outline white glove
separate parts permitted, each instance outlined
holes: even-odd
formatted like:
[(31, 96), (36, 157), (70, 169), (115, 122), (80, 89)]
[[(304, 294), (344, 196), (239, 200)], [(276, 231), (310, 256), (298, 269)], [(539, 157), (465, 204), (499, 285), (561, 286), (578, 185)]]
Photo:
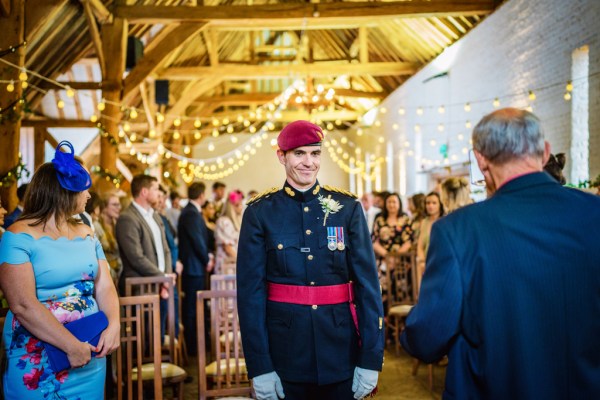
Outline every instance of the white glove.
[(355, 399), (361, 399), (365, 397), (370, 394), (377, 385), (379, 371), (364, 369), (359, 367), (355, 367), (354, 376), (353, 380), (352, 389)]
[(281, 381), (279, 377), (275, 371), (268, 373), (257, 376), (252, 379), (253, 385), (257, 400), (276, 400), (285, 398)]

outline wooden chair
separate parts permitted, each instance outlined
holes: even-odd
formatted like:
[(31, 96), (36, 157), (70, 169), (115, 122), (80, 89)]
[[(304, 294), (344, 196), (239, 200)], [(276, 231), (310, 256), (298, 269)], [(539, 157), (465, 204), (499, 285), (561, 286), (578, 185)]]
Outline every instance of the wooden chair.
[[(242, 349), (235, 290), (227, 290), (219, 291), (197, 291), (197, 324), (199, 357), (198, 362), (199, 377), (198, 381), (199, 391), (199, 399), (204, 400), (210, 397), (241, 396), (252, 396), (252, 389), (248, 377)], [(205, 315), (205, 304), (210, 311), (210, 359), (206, 356)]]
[(179, 300), (177, 309), (179, 325), (179, 333), (177, 338), (179, 346), (178, 356), (180, 361), (179, 365), (183, 366), (187, 366), (189, 363), (185, 338), (183, 321), (182, 312), (183, 298), (185, 294), (182, 289), (182, 277), (178, 275), (177, 280), (177, 288), (179, 296)]
[[(403, 328), (407, 316), (418, 299), (418, 281), (416, 261), (416, 255), (414, 251), (404, 253), (395, 253), (389, 254), (386, 258), (386, 264), (388, 267), (386, 274), (389, 287), (387, 316), (388, 314), (388, 328), (393, 338), (396, 354), (399, 354), (400, 348), (400, 334)], [(431, 391), (433, 388), (433, 365), (428, 364), (428, 382)], [(412, 371), (413, 376), (417, 374), (420, 363), (419, 359), (414, 359)]]
[[(144, 379), (137, 379), (137, 371), (148, 371), (147, 365), (155, 366), (161, 364), (160, 324), (159, 297), (155, 295), (120, 297), (121, 344), (116, 353), (116, 362), (117, 400), (130, 400), (134, 399), (134, 390), (137, 394), (136, 399), (141, 400), (151, 397), (144, 391)], [(147, 374), (146, 378), (154, 380), (154, 400), (163, 400), (161, 369), (152, 367), (152, 371)]]
[(236, 275), (232, 274), (213, 274), (210, 278), (210, 290), (236, 290)]
[(125, 290), (127, 296), (135, 295), (160, 295), (162, 287), (166, 287), (169, 296), (167, 300), (167, 314), (165, 334), (165, 338), (162, 348), (162, 357), (161, 370), (162, 378), (166, 384), (173, 386), (174, 390), (177, 394), (179, 399), (183, 400), (183, 385), (187, 375), (186, 371), (181, 368), (178, 363), (181, 359), (177, 354), (182, 352), (177, 339), (173, 340), (170, 338), (175, 338), (175, 317), (174, 294), (174, 282), (172, 274), (165, 276), (143, 277), (134, 277), (126, 279)]

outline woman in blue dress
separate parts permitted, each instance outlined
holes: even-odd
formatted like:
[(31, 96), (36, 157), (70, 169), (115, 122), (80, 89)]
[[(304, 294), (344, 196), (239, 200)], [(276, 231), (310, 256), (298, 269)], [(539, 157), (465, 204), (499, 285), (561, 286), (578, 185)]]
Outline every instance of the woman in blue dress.
[[(41, 166), (34, 175), (26, 193), (23, 215), (5, 233), (0, 244), (0, 286), (8, 301), (10, 311), (7, 316), (3, 333), (8, 365), (3, 378), (4, 395), (7, 400), (42, 399), (47, 400), (104, 399), (104, 386), (106, 365), (105, 356), (118, 348), (120, 333), (118, 299), (101, 246), (88, 226), (71, 217), (83, 211), (89, 195), (87, 190), (92, 183), (89, 174), (74, 158), (73, 149), (70, 143), (62, 142), (57, 149), (54, 160)], [(80, 341), (62, 325), (93, 314), (100, 310), (105, 313), (109, 322), (96, 347)], [(53, 371), (43, 344), (48, 343), (66, 352), (72, 369)], [(72, 153), (64, 153), (59, 150), (64, 145), (68, 146)]]

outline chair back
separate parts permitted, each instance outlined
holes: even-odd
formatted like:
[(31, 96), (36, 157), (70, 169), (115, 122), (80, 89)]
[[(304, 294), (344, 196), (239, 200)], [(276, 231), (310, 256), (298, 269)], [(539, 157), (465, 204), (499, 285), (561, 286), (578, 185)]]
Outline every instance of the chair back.
[[(169, 339), (164, 346), (166, 351), (163, 351), (163, 361), (176, 363), (175, 340), (171, 340), (175, 337), (175, 320), (174, 287), (173, 274), (162, 276), (138, 277), (132, 277), (126, 278), (125, 285), (125, 292), (126, 296), (144, 295), (160, 295), (162, 287), (166, 287), (168, 295), (167, 304), (167, 317), (166, 321), (165, 334), (169, 336)], [(159, 316), (159, 324), (161, 320)]]
[(416, 304), (418, 293), (416, 275), (416, 256), (414, 251), (403, 253), (389, 253), (386, 257), (385, 261), (387, 267), (386, 274), (388, 289), (388, 309), (396, 305), (403, 304)]
[(210, 278), (210, 290), (236, 290), (236, 274), (213, 274)]
[[(121, 344), (116, 353), (117, 379), (117, 400), (133, 400), (135, 391), (137, 400), (149, 398), (150, 394), (144, 394), (143, 379), (137, 379), (137, 375), (142, 374), (144, 364), (151, 363), (155, 366), (161, 366), (160, 319), (159, 298), (156, 294), (130, 297), (120, 297), (120, 302)], [(154, 399), (159, 400), (163, 398), (161, 368), (154, 368)]]
[[(203, 400), (208, 397), (249, 396), (253, 393), (247, 374), (246, 366), (242, 348), (235, 290), (197, 291), (197, 325), (198, 339), (199, 399)], [(210, 357), (207, 357), (206, 351), (205, 308), (210, 312)]]

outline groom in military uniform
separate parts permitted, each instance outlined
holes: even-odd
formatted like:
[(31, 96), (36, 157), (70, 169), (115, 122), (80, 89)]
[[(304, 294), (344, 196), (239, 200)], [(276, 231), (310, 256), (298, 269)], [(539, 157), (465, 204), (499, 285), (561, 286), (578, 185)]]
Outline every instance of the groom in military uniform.
[(320, 127), (307, 121), (297, 121), (287, 125), (279, 134), (277, 155), (286, 172), (284, 188), (274, 188), (254, 197), (245, 211), (239, 241), (237, 271), (238, 307), (246, 365), (258, 399), (361, 399), (374, 391), (383, 361), (383, 309), (372, 244), (360, 203), (348, 192), (328, 186), (321, 186), (317, 180), (320, 164), (323, 133)]

